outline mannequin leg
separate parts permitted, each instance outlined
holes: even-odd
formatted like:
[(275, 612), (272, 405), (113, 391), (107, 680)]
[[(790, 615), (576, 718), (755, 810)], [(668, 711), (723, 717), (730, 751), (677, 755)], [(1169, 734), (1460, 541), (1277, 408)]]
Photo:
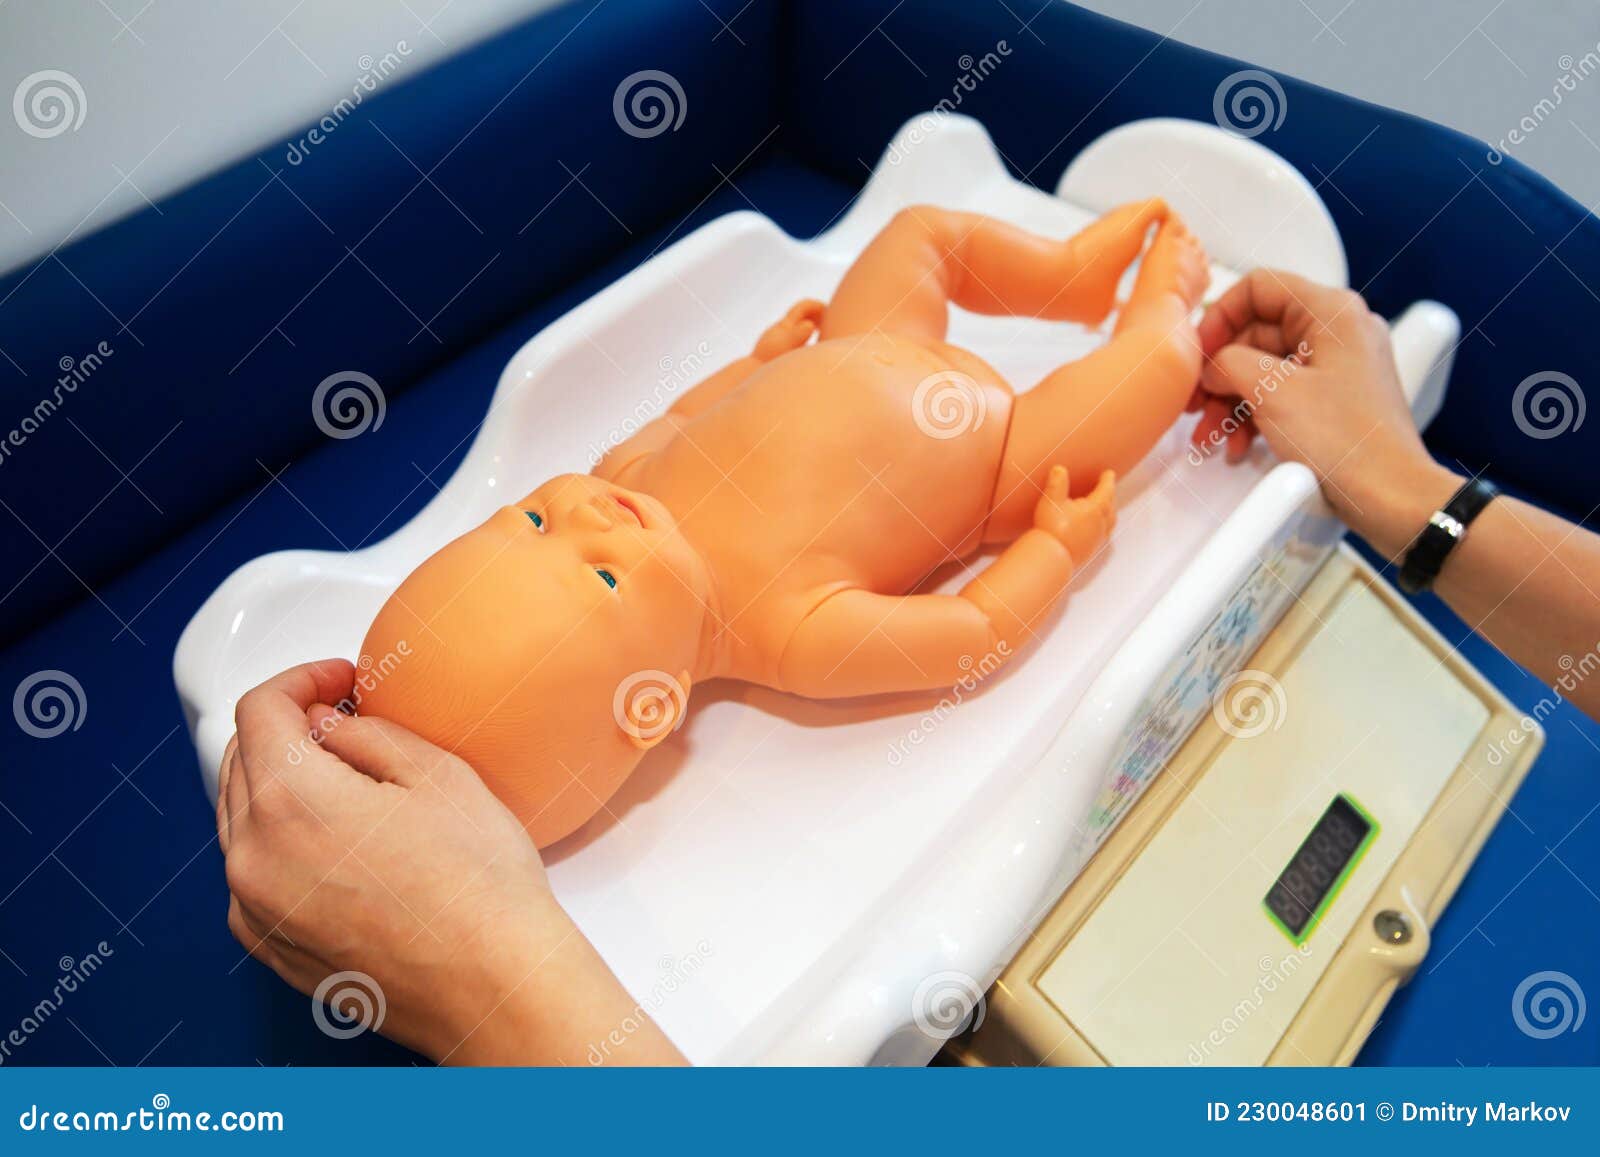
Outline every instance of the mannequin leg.
[(1068, 240), (1047, 239), (983, 215), (919, 206), (903, 210), (879, 233), (845, 274), (827, 309), (821, 328), (821, 340), (882, 332), (941, 342), (945, 335), (950, 303), (978, 313), (1097, 323), (1111, 311), (1120, 275), (1142, 250), (1149, 227), (1167, 218), (1166, 204), (1156, 199), (1117, 208)]
[(1166, 221), (1144, 260), (1132, 294), (1108, 343), (1084, 358), (1060, 367), (1016, 399), (993, 509), (985, 537), (990, 541), (1007, 541), (1026, 528), (1050, 468), (1059, 463), (1069, 468), (1071, 493), (1078, 497), (1092, 489), (1104, 469), (1126, 474), (1146, 454), (1183, 411), (1198, 378), (1202, 353), (1189, 316), (1199, 304), (1209, 278), (1204, 252), (1183, 224), (1175, 218)]

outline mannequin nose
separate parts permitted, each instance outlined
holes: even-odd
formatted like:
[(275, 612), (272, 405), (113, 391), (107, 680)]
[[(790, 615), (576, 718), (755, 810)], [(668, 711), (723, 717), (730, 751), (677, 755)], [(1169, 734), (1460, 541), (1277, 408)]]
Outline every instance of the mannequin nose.
[(568, 518), (577, 526), (589, 529), (604, 531), (611, 529), (615, 524), (613, 520), (595, 504), (585, 503), (575, 506)]

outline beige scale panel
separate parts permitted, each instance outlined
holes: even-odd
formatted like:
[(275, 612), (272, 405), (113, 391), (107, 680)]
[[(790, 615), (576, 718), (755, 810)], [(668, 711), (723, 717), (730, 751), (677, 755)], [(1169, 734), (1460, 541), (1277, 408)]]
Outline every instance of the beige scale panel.
[[(1254, 709), (1209, 715), (1085, 869), (991, 991), (980, 1028), (950, 1045), (950, 1054), (969, 1063), (1228, 1065), (1349, 1063), (1397, 985), (1410, 976), (1428, 948), (1428, 931), (1531, 763), (1543, 738), (1347, 547), (1336, 553), (1251, 660), (1251, 670), (1221, 701)], [(1269, 912), (1265, 898), (1305, 843), (1345, 869), (1309, 921), (1310, 900), (1288, 927)], [(1310, 837), (1332, 807), (1349, 833), (1369, 832), (1354, 854), (1333, 851), (1329, 836)]]

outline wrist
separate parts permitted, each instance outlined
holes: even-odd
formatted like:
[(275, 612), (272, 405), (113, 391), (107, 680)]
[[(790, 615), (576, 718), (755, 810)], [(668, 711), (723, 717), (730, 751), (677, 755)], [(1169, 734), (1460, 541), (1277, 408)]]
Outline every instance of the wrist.
[(588, 945), (553, 895), (547, 894), (513, 916), (486, 919), (455, 953), (452, 974), (441, 981), (440, 1005), (449, 1008), (437, 1032), (422, 1051), (440, 1063), (463, 1065), (509, 1065), (537, 1063), (534, 1052), (552, 1043), (551, 1012), (560, 1010), (561, 994), (551, 988), (560, 982), (555, 974), (564, 946), (574, 941)]
[(429, 1053), (441, 1062), (456, 1065), (527, 1066), (623, 1064), (646, 1065), (683, 1063), (681, 1055), (627, 991), (551, 894), (511, 927), (497, 930), (492, 944), (467, 944), (461, 955), (475, 954), (458, 1016), (442, 1049)]
[(1355, 509), (1349, 512), (1339, 511), (1346, 522), (1384, 557), (1392, 561), (1400, 561), (1436, 511), (1443, 507), (1466, 479), (1423, 453), (1398, 462), (1389, 469), (1368, 472), (1352, 483), (1346, 499)]

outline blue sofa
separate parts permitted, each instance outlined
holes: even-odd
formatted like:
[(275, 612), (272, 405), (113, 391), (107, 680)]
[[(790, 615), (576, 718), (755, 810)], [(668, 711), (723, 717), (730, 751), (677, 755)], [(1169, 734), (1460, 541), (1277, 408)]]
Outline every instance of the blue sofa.
[[(67, 672), (84, 690), (78, 726), (48, 740), (0, 727), (0, 1031), (23, 1018), (54, 983), (59, 960), (109, 945), (105, 967), (9, 1058), (10, 1063), (405, 1063), (411, 1055), (371, 1035), (340, 1042), (318, 1033), (302, 998), (248, 959), (227, 934), (220, 856), (169, 671), (176, 636), (204, 598), (234, 567), (270, 549), (354, 549), (403, 525), (455, 467), (486, 407), (500, 367), (537, 330), (659, 249), (723, 212), (753, 207), (798, 236), (817, 233), (846, 207), (897, 126), (946, 98), (983, 122), (1018, 175), (1047, 189), (1086, 143), (1123, 121), (1162, 114), (1209, 121), (1218, 82), (1242, 65), (1061, 4), (1012, 6), (957, 0), (583, 0), (550, 11), (367, 100), (294, 165), (278, 144), (0, 280), (0, 425), (18, 429), (71, 363), (82, 380), (0, 460), (0, 691), (44, 670)], [(1283, 77), (1284, 123), (1260, 137), (1318, 184), (1346, 240), (1353, 282), (1385, 313), (1427, 296), (1447, 302), (1464, 322), (1448, 404), (1428, 434), (1433, 451), (1578, 519), (1600, 502), (1600, 420), (1540, 441), (1511, 421), (1511, 392), (1530, 374), (1551, 369), (1590, 379), (1600, 226), (1583, 208), (1512, 159), (1492, 164), (1482, 142)], [(1361, 1059), (1374, 1064), (1600, 1063), (1594, 1030), (1537, 1041), (1516, 1030), (1511, 992), (1531, 972), (1558, 968), (1600, 993), (1600, 729), (1565, 705), (1547, 720), (1549, 746), (1438, 928), (1432, 958), (1389, 1008)], [(387, 398), (384, 424), (352, 440), (329, 440), (312, 421), (311, 391), (343, 369), (370, 374)], [(648, 68), (671, 73), (687, 96), (682, 127), (651, 138), (621, 132), (611, 102), (621, 78)], [(1550, 693), (1429, 598), (1420, 609), (1514, 700), (1527, 706)], [(1005, 41), (1004, 63), (970, 92), (953, 86), (967, 58)]]

